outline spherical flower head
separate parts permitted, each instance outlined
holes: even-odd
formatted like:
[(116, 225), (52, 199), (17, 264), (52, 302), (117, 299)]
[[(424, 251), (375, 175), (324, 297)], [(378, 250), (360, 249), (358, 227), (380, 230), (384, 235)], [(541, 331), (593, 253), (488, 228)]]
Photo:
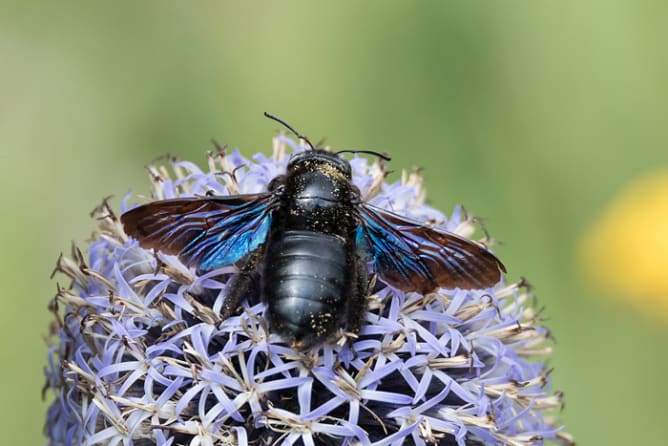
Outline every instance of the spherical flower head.
[[(46, 375), (55, 398), (47, 413), (46, 431), (51, 445), (266, 445), (479, 445), (483, 444), (538, 445), (548, 438), (569, 444), (572, 438), (555, 425), (553, 414), (562, 404), (562, 394), (551, 392), (549, 372), (541, 362), (529, 359), (550, 353), (548, 330), (540, 326), (527, 283), (501, 283), (487, 290), (441, 290), (426, 295), (398, 290), (376, 279), (360, 332), (345, 333), (308, 351), (297, 351), (268, 329), (263, 317), (264, 303), (250, 295), (241, 312), (222, 321), (220, 316), (235, 265), (200, 274), (182, 263), (179, 258), (143, 249), (125, 234), (115, 211), (106, 202), (94, 212), (101, 228), (85, 252), (74, 247), (72, 257), (60, 257), (56, 270), (72, 279), (68, 288), (60, 287), (51, 307), (54, 315), (53, 338)], [(281, 135), (275, 139), (271, 158), (258, 153), (250, 161), (236, 151), (209, 153), (207, 172), (190, 162), (176, 161), (148, 168), (153, 185), (151, 200), (211, 194), (222, 195), (263, 192), (272, 179), (284, 173), (290, 154), (305, 148)], [(474, 233), (474, 220), (458, 207), (449, 218), (425, 204), (420, 172), (403, 173), (399, 181), (387, 184), (383, 162), (354, 157), (351, 162), (354, 183), (370, 203), (467, 237)], [(125, 198), (120, 211), (129, 210), (130, 197)]]

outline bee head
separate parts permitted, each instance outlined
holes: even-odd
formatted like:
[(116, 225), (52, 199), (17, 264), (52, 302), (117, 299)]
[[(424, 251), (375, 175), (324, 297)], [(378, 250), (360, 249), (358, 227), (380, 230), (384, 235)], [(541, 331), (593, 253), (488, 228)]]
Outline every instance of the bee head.
[(292, 156), (288, 164), (288, 172), (293, 172), (301, 170), (309, 170), (334, 168), (350, 180), (351, 176), (351, 168), (348, 161), (334, 153), (320, 149), (314, 149), (298, 153)]

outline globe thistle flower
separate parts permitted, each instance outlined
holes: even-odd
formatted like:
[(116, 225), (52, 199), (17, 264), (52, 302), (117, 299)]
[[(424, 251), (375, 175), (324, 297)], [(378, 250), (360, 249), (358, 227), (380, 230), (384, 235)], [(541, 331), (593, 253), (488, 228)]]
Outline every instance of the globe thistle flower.
[[(342, 333), (338, 342), (327, 342), (308, 352), (294, 350), (268, 330), (263, 319), (264, 304), (250, 296), (241, 313), (222, 321), (220, 315), (234, 265), (201, 274), (184, 266), (177, 257), (143, 249), (125, 234), (115, 211), (105, 202), (94, 212), (100, 230), (85, 252), (75, 247), (70, 257), (60, 256), (56, 271), (72, 280), (68, 287), (59, 287), (51, 306), (55, 318), (46, 380), (56, 397), (47, 412), (46, 431), (50, 445), (305, 445), (537, 445), (549, 439), (571, 444), (571, 437), (556, 426), (553, 414), (562, 404), (562, 393), (550, 391), (550, 370), (530, 358), (549, 354), (549, 331), (541, 326), (527, 282), (501, 283), (488, 290), (442, 290), (426, 295), (400, 291), (377, 281), (369, 298), (363, 326), (357, 335)], [(207, 172), (187, 161), (175, 161), (148, 168), (153, 186), (151, 200), (208, 194), (228, 195), (263, 191), (274, 177), (284, 172), (290, 154), (304, 149), (292, 140), (281, 135), (274, 140), (272, 157), (258, 154), (249, 161), (237, 151), (209, 153)], [(426, 204), (419, 171), (404, 172), (398, 182), (386, 183), (383, 164), (356, 157), (350, 161), (355, 184), (369, 202), (465, 236), (474, 234), (474, 220), (458, 207), (449, 218)], [(120, 212), (128, 210), (133, 199), (126, 196)]]

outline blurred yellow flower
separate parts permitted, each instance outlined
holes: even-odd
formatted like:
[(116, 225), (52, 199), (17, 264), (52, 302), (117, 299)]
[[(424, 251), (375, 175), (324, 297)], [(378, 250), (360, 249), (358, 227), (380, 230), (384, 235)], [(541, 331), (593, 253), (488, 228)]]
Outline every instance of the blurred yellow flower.
[(615, 296), (622, 297), (660, 317), (668, 317), (668, 171), (639, 178), (628, 185), (598, 220), (592, 225), (580, 244), (579, 256), (587, 275), (607, 291), (613, 291)]

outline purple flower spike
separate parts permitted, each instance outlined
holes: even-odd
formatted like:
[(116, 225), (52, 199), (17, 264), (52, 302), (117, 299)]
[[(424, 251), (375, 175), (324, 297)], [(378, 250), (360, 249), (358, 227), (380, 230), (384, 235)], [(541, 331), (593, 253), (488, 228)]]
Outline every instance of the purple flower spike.
[[(241, 312), (224, 320), (220, 317), (234, 265), (203, 273), (187, 267), (177, 257), (143, 249), (124, 232), (116, 212), (105, 202), (95, 212), (101, 228), (85, 253), (75, 247), (71, 256), (59, 258), (56, 270), (72, 280), (68, 288), (60, 287), (52, 303), (54, 345), (50, 350), (46, 376), (55, 398), (48, 410), (46, 428), (50, 445), (303, 445), (514, 445), (541, 445), (548, 440), (571, 445), (574, 440), (556, 424), (555, 414), (562, 405), (562, 393), (551, 391), (549, 372), (536, 358), (550, 354), (549, 335), (532, 305), (533, 299), (527, 283), (501, 283), (487, 290), (443, 290), (425, 295), (401, 291), (377, 281), (367, 301), (367, 311), (359, 334), (340, 333), (340, 338), (308, 351), (296, 351), (266, 327), (263, 303), (250, 295)], [(201, 195), (225, 195), (262, 192), (274, 177), (285, 172), (290, 154), (305, 149), (282, 135), (274, 139), (272, 156), (242, 157), (237, 151), (208, 154), (208, 170), (180, 161), (148, 167), (153, 186), (150, 200)], [(425, 195), (419, 171), (404, 172), (398, 182), (386, 184), (383, 164), (356, 157), (351, 160), (354, 181), (365, 201), (466, 237), (474, 235), (474, 221), (459, 207), (450, 218), (424, 204)], [(131, 209), (126, 196), (120, 211)]]

